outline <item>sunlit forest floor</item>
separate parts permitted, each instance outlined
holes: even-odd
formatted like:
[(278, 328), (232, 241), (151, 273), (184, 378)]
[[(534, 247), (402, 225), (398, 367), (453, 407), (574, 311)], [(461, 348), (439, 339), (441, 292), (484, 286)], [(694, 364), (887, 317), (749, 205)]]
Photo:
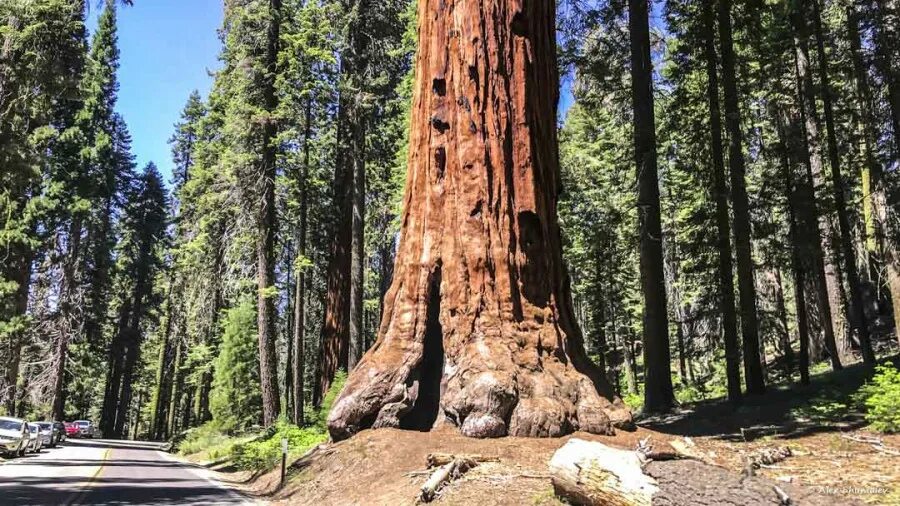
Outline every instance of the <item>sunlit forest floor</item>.
[[(428, 477), (426, 461), (428, 454), (436, 452), (497, 457), (497, 462), (485, 462), (449, 484), (433, 502), (440, 504), (560, 504), (552, 491), (547, 464), (554, 452), (573, 436), (634, 450), (642, 440), (647, 441), (655, 454), (688, 453), (692, 456), (743, 474), (760, 476), (789, 491), (798, 486), (819, 492), (833, 504), (900, 504), (900, 435), (886, 435), (868, 431), (864, 419), (851, 398), (867, 378), (864, 370), (858, 363), (841, 371), (815, 373), (809, 386), (773, 384), (763, 398), (747, 398), (737, 409), (724, 400), (703, 401), (680, 407), (674, 415), (641, 419), (635, 432), (619, 431), (614, 437), (578, 433), (559, 439), (506, 438), (482, 440), (463, 437), (453, 427), (441, 427), (426, 433), (386, 429), (364, 431), (351, 439), (335, 444), (322, 444), (303, 457), (290, 460), (286, 485), (279, 487), (280, 469), (267, 472), (235, 471), (227, 460), (206, 465), (220, 472), (222, 479), (264, 502), (279, 504), (414, 504), (422, 485)], [(788, 447), (791, 457), (750, 471), (749, 459), (761, 452)], [(192, 456), (193, 461), (204, 460), (204, 453)]]

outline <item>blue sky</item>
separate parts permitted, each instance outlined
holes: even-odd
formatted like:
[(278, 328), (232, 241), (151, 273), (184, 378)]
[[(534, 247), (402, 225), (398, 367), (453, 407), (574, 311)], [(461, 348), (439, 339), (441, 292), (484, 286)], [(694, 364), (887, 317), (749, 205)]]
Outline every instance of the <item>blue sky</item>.
[[(133, 152), (140, 168), (150, 161), (156, 162), (168, 181), (171, 174), (172, 163), (168, 140), (191, 90), (198, 89), (205, 97), (212, 83), (208, 71), (218, 68), (219, 41), (216, 34), (223, 17), (222, 0), (136, 0), (133, 7), (119, 7), (118, 33), (121, 56), (118, 76), (120, 85), (117, 108), (126, 121), (133, 139)], [(102, 2), (90, 0), (89, 28), (93, 29)]]

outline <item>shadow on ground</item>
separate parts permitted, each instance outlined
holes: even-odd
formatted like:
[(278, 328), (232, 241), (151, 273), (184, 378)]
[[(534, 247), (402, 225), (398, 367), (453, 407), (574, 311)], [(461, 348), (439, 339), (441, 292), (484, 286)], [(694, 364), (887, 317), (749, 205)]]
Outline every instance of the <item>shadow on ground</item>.
[[(667, 434), (696, 437), (711, 437), (724, 440), (749, 442), (761, 437), (776, 436), (785, 439), (790, 439), (818, 433), (854, 430), (866, 425), (863, 415), (856, 407), (852, 397), (871, 375), (871, 371), (858, 363), (837, 371), (830, 371), (813, 376), (809, 385), (801, 385), (797, 383), (772, 385), (763, 396), (746, 396), (740, 405), (735, 405), (724, 399), (703, 401), (686, 406), (669, 415), (646, 417), (638, 422), (640, 426)], [(900, 363), (900, 357), (896, 356), (887, 359), (895, 363)]]

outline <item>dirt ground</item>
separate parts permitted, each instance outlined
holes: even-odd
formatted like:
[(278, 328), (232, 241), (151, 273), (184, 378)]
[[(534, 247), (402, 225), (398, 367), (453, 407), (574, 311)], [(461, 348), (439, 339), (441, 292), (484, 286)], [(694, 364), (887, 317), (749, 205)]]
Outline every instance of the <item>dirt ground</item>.
[(641, 440), (648, 438), (654, 453), (667, 454), (675, 453), (670, 443), (689, 448), (696, 458), (747, 475), (748, 459), (762, 450), (787, 446), (793, 455), (785, 459), (752, 472), (788, 490), (812, 491), (830, 505), (861, 504), (900, 505), (900, 435), (879, 435), (867, 431), (861, 415), (846, 407), (846, 395), (857, 388), (865, 376), (851, 368), (836, 375), (824, 375), (808, 387), (772, 388), (763, 399), (748, 398), (738, 409), (722, 401), (697, 403), (664, 418), (644, 419), (635, 432), (619, 431), (614, 437), (578, 433), (559, 439), (502, 438), (481, 440), (463, 437), (451, 426), (424, 432), (385, 429), (364, 431), (346, 441), (320, 446), (309, 455), (290, 463), (286, 486), (279, 488), (280, 472), (258, 474), (222, 472), (222, 479), (270, 504), (393, 505), (416, 504), (420, 488), (428, 476), (426, 458), (429, 453), (474, 454), (498, 458), (498, 462), (483, 463), (443, 489), (433, 503), (453, 505), (547, 505), (562, 504), (554, 495), (548, 473), (548, 463), (553, 453), (573, 437), (600, 442), (623, 449), (635, 449)]

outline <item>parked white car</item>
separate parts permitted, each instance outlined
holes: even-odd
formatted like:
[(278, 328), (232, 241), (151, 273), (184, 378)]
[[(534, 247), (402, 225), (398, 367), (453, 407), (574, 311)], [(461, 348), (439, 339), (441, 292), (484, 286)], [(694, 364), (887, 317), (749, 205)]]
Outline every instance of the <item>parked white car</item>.
[(20, 456), (24, 455), (28, 448), (30, 441), (30, 435), (27, 422), (21, 419), (9, 417), (0, 417), (0, 452), (9, 455)]
[(29, 438), (28, 445), (26, 448), (26, 452), (40, 453), (43, 446), (42, 438), (40, 432), (40, 428), (37, 424), (33, 423), (27, 423)]

